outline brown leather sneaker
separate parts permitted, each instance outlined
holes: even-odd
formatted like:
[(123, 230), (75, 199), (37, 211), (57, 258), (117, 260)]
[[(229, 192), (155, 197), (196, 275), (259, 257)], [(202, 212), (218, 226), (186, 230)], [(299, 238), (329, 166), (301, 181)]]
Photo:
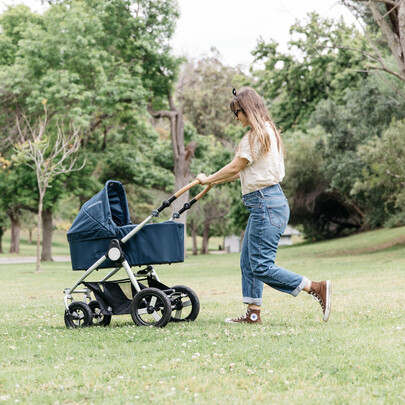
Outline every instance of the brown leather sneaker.
[(328, 279), (327, 281), (315, 282), (311, 282), (311, 288), (309, 292), (310, 295), (319, 302), (322, 308), (323, 314), (323, 321), (327, 322), (329, 318), (331, 310), (331, 283)]
[(229, 318), (225, 319), (226, 324), (227, 323), (244, 323), (257, 324), (261, 324), (262, 322), (260, 316), (260, 310), (248, 308), (245, 314), (237, 318)]

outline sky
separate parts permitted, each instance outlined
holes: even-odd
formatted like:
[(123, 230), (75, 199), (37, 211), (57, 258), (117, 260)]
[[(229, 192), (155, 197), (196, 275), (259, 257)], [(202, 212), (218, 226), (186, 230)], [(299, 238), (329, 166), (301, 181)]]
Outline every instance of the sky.
[[(338, 19), (341, 15), (349, 23), (355, 23), (355, 19), (346, 7), (340, 4), (338, 0), (182, 0), (178, 0), (181, 14), (172, 43), (175, 55), (184, 55), (190, 58), (197, 58), (209, 54), (211, 47), (215, 47), (221, 54), (223, 63), (230, 66), (242, 65), (246, 67), (254, 60), (251, 54), (261, 36), (265, 41), (276, 40), (284, 50), (289, 39), (289, 29), (296, 21), (305, 19), (308, 12), (316, 11), (322, 16)], [(39, 12), (44, 9), (39, 0), (0, 0), (0, 12), (4, 10), (7, 5), (26, 4), (33, 10)]]

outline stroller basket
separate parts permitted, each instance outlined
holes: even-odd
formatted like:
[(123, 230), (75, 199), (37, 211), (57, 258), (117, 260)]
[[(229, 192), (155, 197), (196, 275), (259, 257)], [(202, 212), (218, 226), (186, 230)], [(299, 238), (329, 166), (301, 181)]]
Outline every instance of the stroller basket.
[[(130, 306), (133, 298), (137, 292), (129, 279), (122, 280), (118, 280), (101, 282), (88, 282), (82, 283), (92, 291), (100, 307), (101, 313), (104, 315), (117, 315), (130, 314)], [(169, 287), (153, 279), (148, 280), (149, 287), (158, 288), (161, 290), (169, 290)], [(138, 281), (139, 287), (142, 290), (148, 287)]]

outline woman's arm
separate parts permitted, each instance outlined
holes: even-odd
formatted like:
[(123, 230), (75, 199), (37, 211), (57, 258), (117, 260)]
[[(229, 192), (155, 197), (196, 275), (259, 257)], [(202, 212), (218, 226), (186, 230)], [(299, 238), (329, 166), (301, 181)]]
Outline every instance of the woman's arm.
[(247, 159), (238, 157), (235, 156), (232, 162), (231, 162), (215, 173), (207, 177), (204, 173), (200, 173), (197, 177), (201, 184), (221, 183), (223, 182), (230, 181), (239, 177), (239, 172), (247, 165), (249, 161)]
[(224, 180), (223, 180), (216, 182), (212, 183), (212, 185), (217, 185), (225, 183), (230, 182), (239, 178), (240, 178), (240, 174), (239, 173), (231, 177)]

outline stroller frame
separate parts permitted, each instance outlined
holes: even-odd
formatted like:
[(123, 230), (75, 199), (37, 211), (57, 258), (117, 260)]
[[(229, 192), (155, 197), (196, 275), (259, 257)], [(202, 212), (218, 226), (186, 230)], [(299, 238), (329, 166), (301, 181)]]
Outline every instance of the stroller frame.
[[(160, 212), (171, 205), (177, 198), (196, 185), (200, 184), (197, 179), (182, 188), (166, 200), (143, 221), (121, 239), (111, 239), (108, 251), (88, 268), (72, 287), (64, 289), (65, 323), (68, 328), (77, 328), (89, 326), (94, 324), (106, 326), (110, 323), (111, 318), (110, 307), (106, 309), (96, 300), (92, 300), (91, 291), (97, 296), (97, 287), (88, 288), (93, 284), (123, 283), (130, 282), (134, 294), (131, 302), (130, 313), (136, 325), (143, 326), (152, 326), (165, 327), (169, 321), (194, 321), (199, 311), (199, 301), (197, 296), (189, 287), (182, 286), (168, 287), (162, 284), (153, 266), (150, 265), (134, 274), (121, 247), (135, 235), (149, 222), (154, 218), (159, 217)], [(86, 283), (84, 281), (108, 259), (116, 265), (100, 282)], [(193, 199), (184, 204), (180, 210), (172, 214), (170, 221), (178, 218), (210, 190), (210, 184)], [(129, 279), (109, 281), (122, 267), (125, 271)], [(187, 306), (193, 306), (190, 315), (181, 319), (182, 309)], [(74, 300), (73, 294), (83, 294), (83, 301)], [(150, 315), (151, 321), (143, 319), (141, 315)], [(143, 286), (140, 281), (148, 281), (149, 287)], [(83, 283), (85, 288), (77, 289)], [(171, 316), (175, 309), (175, 317)]]

